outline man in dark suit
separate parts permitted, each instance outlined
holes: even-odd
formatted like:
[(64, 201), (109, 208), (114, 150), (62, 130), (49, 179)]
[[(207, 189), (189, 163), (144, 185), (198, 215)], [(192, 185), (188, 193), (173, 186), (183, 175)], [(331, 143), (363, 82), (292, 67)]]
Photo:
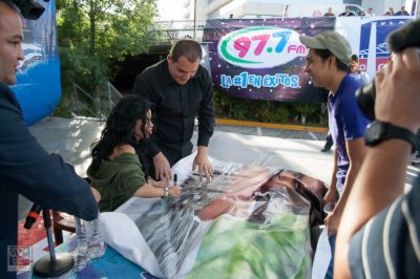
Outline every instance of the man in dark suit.
[(21, 44), (23, 39), (22, 22), (17, 8), (8, 0), (0, 0), (0, 118), (1, 122), (0, 133), (0, 219), (2, 223), (0, 233), (0, 275), (2, 279), (16, 278), (16, 273), (8, 263), (17, 262), (16, 255), (7, 251), (16, 250), (17, 238), (18, 195), (21, 194), (44, 208), (63, 211), (90, 221), (98, 216), (98, 208), (88, 184), (75, 173), (73, 168), (65, 163), (58, 155), (49, 155), (38, 143), (24, 124), (21, 109), (9, 86), (16, 83), (16, 73), (19, 60), (23, 60), (24, 56)]

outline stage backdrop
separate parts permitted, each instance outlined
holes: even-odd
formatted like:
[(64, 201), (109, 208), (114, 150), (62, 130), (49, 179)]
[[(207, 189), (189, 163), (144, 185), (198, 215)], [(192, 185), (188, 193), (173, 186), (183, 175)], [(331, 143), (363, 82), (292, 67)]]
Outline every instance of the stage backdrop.
[(44, 13), (37, 21), (29, 20), (24, 20), (24, 42), (22, 46), (24, 51), (25, 59), (20, 64), (17, 76), (17, 84), (12, 88), (22, 108), (25, 123), (29, 125), (38, 121), (53, 112), (60, 100), (61, 93), (60, 70), (60, 64), (56, 39), (55, 8), (55, 1), (44, 2), (37, 1), (46, 8)]
[(314, 18), (259, 19), (249, 20), (241, 19), (207, 20), (202, 43), (207, 44), (213, 82), (218, 89), (234, 97), (268, 100), (285, 101), (318, 102), (322, 99), (322, 90), (316, 89), (310, 84), (308, 75), (304, 72), (306, 62), (307, 48), (299, 42), (299, 35), (308, 35), (313, 36), (325, 30), (334, 30), (335, 17)]
[(218, 90), (234, 97), (287, 102), (293, 101), (317, 103), (323, 100), (323, 90), (313, 87), (308, 76), (304, 71), (308, 49), (299, 42), (299, 35), (308, 35), (313, 36), (325, 30), (335, 30), (345, 36), (349, 41), (355, 54), (359, 55), (362, 69), (367, 72), (370, 78), (374, 76), (377, 69), (384, 65), (389, 58), (386, 40), (388, 34), (414, 17), (376, 17), (365, 19), (358, 17), (338, 17), (257, 19), (229, 19), (207, 20), (203, 36), (203, 43), (207, 48), (210, 67), (213, 82)]
[(390, 55), (388, 51), (388, 45), (386, 40), (389, 33), (400, 27), (412, 19), (411, 17), (378, 17), (361, 23), (360, 46), (359, 57), (361, 69), (368, 72), (372, 76), (387, 63)]
[[(375, 17), (363, 20), (357, 17), (320, 18), (236, 19), (208, 20), (203, 34), (203, 43), (208, 51), (209, 66), (215, 87), (233, 97), (279, 101), (321, 102), (323, 91), (312, 86), (308, 77), (304, 72), (307, 50), (298, 40), (298, 36), (304, 34), (313, 36), (325, 30), (336, 30), (348, 38), (354, 51), (360, 57), (362, 69), (367, 71), (372, 79), (378, 68), (386, 62), (389, 56), (385, 39), (389, 33), (414, 17)], [(33, 21), (24, 21), (24, 32), (25, 38), (23, 46), (25, 59), (21, 62), (17, 76), (17, 85), (12, 88), (21, 104), (25, 122), (30, 125), (40, 120), (54, 111), (61, 98), (60, 64), (56, 39), (55, 10), (55, 1), (40, 2), (47, 9), (39, 20)]]

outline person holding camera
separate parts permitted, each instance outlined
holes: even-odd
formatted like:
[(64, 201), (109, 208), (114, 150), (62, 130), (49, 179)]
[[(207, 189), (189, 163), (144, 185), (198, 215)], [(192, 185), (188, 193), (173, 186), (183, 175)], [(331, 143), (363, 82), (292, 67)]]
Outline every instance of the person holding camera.
[[(329, 128), (336, 148), (334, 152), (334, 167), (329, 190), (324, 198), (324, 202), (334, 208), (324, 220), (327, 227), (332, 254), (334, 253), (335, 235), (353, 182), (363, 161), (365, 149), (363, 139), (364, 132), (368, 122), (360, 110), (356, 101), (355, 92), (362, 85), (349, 74), (350, 70), (349, 65), (352, 53), (349, 42), (341, 35), (334, 31), (325, 31), (313, 37), (300, 36), (300, 41), (309, 49), (305, 71), (310, 75), (314, 86), (327, 88), (330, 92), (328, 102)], [(328, 270), (327, 278), (332, 278), (333, 259)]]
[[(420, 147), (419, 139), (416, 135), (420, 128), (420, 41), (418, 35), (420, 21), (418, 20), (407, 25), (401, 29), (399, 35), (405, 37), (410, 46), (394, 53), (393, 57), (381, 71), (377, 73), (375, 80), (376, 96), (374, 108), (376, 119), (367, 129), (365, 137), (368, 147), (366, 157), (353, 186), (343, 213), (343, 218), (347, 222), (341, 222), (338, 232), (334, 278), (418, 278), (418, 271), (420, 264), (420, 179), (419, 175), (408, 194), (404, 194), (407, 167), (412, 152)], [(405, 44), (398, 36), (397, 45)], [(410, 29), (414, 35), (409, 35)]]
[(1, 279), (16, 278), (16, 271), (12, 270), (8, 264), (17, 262), (16, 254), (7, 252), (16, 248), (17, 240), (18, 194), (21, 194), (44, 208), (66, 212), (87, 220), (92, 220), (98, 216), (98, 206), (87, 183), (75, 173), (73, 168), (65, 163), (58, 155), (50, 155), (41, 147), (25, 125), (20, 106), (9, 86), (16, 83), (16, 73), (19, 62), (24, 56), (21, 43), (23, 39), (22, 24), (18, 8), (11, 1), (5, 0), (0, 0), (0, 117), (1, 121), (0, 138), (0, 218), (2, 222), (0, 233), (0, 275)]

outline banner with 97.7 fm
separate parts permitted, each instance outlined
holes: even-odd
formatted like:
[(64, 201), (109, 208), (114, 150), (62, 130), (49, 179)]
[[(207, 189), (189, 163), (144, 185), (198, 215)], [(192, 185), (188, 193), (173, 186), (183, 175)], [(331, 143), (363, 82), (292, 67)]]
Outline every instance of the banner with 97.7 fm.
[(207, 20), (202, 42), (207, 46), (212, 79), (217, 89), (233, 97), (290, 102), (294, 101), (318, 103), (322, 100), (325, 90), (313, 87), (308, 76), (305, 72), (307, 48), (299, 42), (299, 35), (313, 36), (325, 30), (334, 30), (335, 17), (323, 17), (321, 18), (304, 18), (242, 19), (229, 19)]

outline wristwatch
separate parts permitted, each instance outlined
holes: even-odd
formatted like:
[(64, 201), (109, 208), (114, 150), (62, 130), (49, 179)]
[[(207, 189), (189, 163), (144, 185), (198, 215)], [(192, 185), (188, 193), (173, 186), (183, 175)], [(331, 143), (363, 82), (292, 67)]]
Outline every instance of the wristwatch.
[(413, 146), (412, 153), (416, 150), (418, 139), (416, 135), (409, 130), (405, 128), (394, 125), (388, 122), (384, 122), (376, 120), (369, 124), (365, 132), (365, 142), (367, 146), (375, 146), (384, 141), (390, 139), (400, 139), (408, 142)]

